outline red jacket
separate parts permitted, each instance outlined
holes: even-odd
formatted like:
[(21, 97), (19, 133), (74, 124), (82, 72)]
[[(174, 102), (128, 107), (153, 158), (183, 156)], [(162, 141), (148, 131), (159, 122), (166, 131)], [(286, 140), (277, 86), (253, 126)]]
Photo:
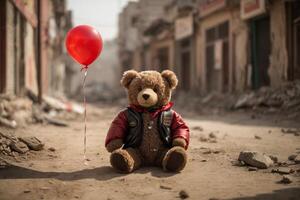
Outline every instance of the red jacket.
[[(112, 122), (107, 134), (107, 136), (105, 142), (105, 146), (111, 141), (115, 139), (124, 139), (126, 136), (128, 125), (127, 117), (125, 113), (125, 109), (118, 114)], [(172, 139), (179, 138), (177, 137), (183, 138), (186, 142), (187, 144), (185, 148), (187, 149), (189, 144), (189, 129), (188, 127), (179, 114), (173, 110), (172, 111), (173, 113), (173, 117), (171, 125), (171, 131)], [(152, 118), (156, 118), (161, 112), (170, 109), (173, 105), (174, 104), (170, 102), (170, 103), (155, 111), (150, 113)], [(145, 108), (139, 107), (132, 105), (128, 106), (138, 112), (148, 112)]]

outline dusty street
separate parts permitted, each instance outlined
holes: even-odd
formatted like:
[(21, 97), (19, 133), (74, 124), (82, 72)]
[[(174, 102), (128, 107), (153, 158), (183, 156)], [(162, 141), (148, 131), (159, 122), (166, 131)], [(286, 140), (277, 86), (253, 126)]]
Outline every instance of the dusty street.
[[(24, 129), (17, 131), (17, 135), (23, 135), (38, 136), (45, 144), (45, 150), (31, 155), (26, 159), (19, 161), (12, 159), (8, 161), (12, 166), (0, 170), (0, 200), (23, 199), (90, 199), (173, 199), (180, 198), (179, 192), (183, 190), (187, 192), (189, 199), (299, 199), (300, 192), (299, 164), (288, 167), (294, 169), (293, 182), (289, 184), (278, 183), (283, 175), (276, 173), (271, 173), (271, 168), (257, 171), (248, 171), (248, 167), (235, 166), (240, 150), (254, 150), (278, 157), (279, 161), (287, 161), (288, 156), (300, 151), (300, 137), (293, 134), (282, 133), (281, 128), (300, 128), (300, 124), (296, 122), (276, 120), (271, 117), (261, 117), (254, 119), (247, 113), (232, 113), (221, 116), (199, 116), (182, 113), (191, 130), (191, 144), (189, 150), (189, 161), (184, 171), (178, 174), (166, 173), (157, 168), (143, 168), (129, 175), (119, 174), (112, 170), (109, 163), (109, 156), (104, 147), (104, 139), (111, 120), (120, 108), (116, 106), (112, 107), (100, 105), (96, 108), (89, 105), (88, 114), (87, 156), (90, 160), (88, 166), (83, 165), (83, 128), (82, 117), (68, 121), (70, 127), (59, 127), (51, 125), (32, 125)], [(50, 147), (56, 148), (50, 151)]]

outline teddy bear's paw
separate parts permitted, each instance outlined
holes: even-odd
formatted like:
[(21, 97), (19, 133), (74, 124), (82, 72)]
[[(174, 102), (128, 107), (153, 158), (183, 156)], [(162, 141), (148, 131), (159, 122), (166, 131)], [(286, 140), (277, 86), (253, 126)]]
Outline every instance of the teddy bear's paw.
[(136, 154), (133, 149), (129, 148), (127, 149), (120, 149), (116, 150), (112, 153), (110, 158), (110, 162), (113, 168), (117, 170), (122, 173), (129, 173), (136, 169), (140, 166), (141, 162), (137, 155)]
[(165, 171), (176, 172), (178, 172), (182, 170), (185, 166), (187, 162), (187, 155), (185, 149), (181, 147), (173, 147), (167, 152), (163, 160), (162, 166)]

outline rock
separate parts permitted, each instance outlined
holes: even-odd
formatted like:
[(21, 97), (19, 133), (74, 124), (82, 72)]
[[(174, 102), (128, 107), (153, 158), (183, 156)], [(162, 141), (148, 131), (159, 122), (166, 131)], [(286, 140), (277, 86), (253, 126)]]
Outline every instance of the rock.
[(293, 161), (294, 161), (297, 156), (296, 154), (291, 154), (288, 158), (288, 160)]
[(218, 137), (212, 132), (210, 133), (209, 134), (209, 138), (213, 138), (214, 139)]
[(162, 189), (170, 190), (173, 189), (169, 186), (164, 185), (160, 185), (161, 190)]
[(22, 192), (26, 193), (30, 193), (32, 191), (28, 189), (27, 189)]
[(48, 150), (54, 152), (57, 150), (53, 147), (49, 147)]
[(256, 135), (253, 137), (256, 139), (262, 139), (260, 136)]
[(257, 171), (259, 169), (256, 167), (250, 167), (249, 166), (248, 171)]
[(300, 154), (299, 154), (295, 157), (294, 161), (296, 164), (300, 164)]
[(287, 167), (280, 167), (276, 169), (272, 169), (272, 173), (287, 174), (293, 173), (294, 171), (294, 170)]
[(17, 141), (19, 142), (11, 142), (10, 147), (11, 149), (19, 153), (23, 154), (27, 152), (28, 150), (29, 152), (29, 149), (27, 145), (23, 142), (21, 141)]
[(277, 156), (269, 155), (269, 156), (273, 161), (274, 163), (278, 163), (278, 157)]
[(37, 151), (39, 151), (43, 149), (44, 145), (38, 138), (34, 137), (20, 137), (22, 138), (18, 138), (23, 142), (31, 149)]
[(182, 190), (179, 192), (179, 196), (182, 200), (183, 199), (189, 198), (189, 194), (186, 192), (188, 191)]
[(208, 141), (208, 137), (202, 134), (201, 134), (199, 138), (199, 141), (203, 142), (207, 142)]
[(195, 126), (191, 128), (194, 130), (201, 131), (203, 131), (203, 128), (200, 126)]
[(61, 120), (54, 119), (49, 117), (47, 117), (45, 118), (48, 123), (51, 124), (52, 124), (56, 126), (66, 127), (69, 125), (67, 123)]
[(288, 175), (284, 175), (280, 181), (280, 183), (287, 184), (289, 184), (293, 182), (292, 177)]
[(240, 152), (238, 160), (240, 161), (244, 161), (247, 164), (251, 166), (256, 167), (262, 169), (266, 169), (274, 164), (271, 158), (261, 153), (257, 152), (245, 151), (241, 151), (243, 152)]

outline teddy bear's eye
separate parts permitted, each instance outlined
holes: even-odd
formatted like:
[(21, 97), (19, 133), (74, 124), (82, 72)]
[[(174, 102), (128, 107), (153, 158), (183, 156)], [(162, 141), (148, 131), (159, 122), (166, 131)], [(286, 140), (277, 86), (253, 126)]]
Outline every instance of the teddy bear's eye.
[(142, 89), (142, 87), (140, 86), (138, 86), (138, 91), (141, 91)]
[(153, 91), (157, 93), (158, 92), (158, 88), (156, 87), (154, 87)]

